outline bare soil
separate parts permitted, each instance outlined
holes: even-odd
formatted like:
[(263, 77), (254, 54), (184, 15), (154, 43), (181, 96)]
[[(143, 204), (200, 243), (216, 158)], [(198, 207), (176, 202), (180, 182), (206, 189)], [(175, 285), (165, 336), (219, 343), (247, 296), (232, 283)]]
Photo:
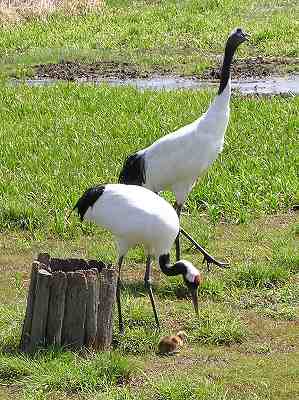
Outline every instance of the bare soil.
[[(65, 61), (55, 64), (41, 64), (35, 66), (35, 78), (40, 79), (58, 79), (71, 81), (78, 80), (93, 80), (101, 78), (130, 79), (143, 78), (148, 78), (155, 75), (171, 75), (169, 70), (157, 67), (153, 70), (149, 71), (142, 70), (140, 66), (125, 62), (105, 61), (99, 61), (91, 63), (85, 63), (78, 61)], [(258, 57), (256, 58), (238, 59), (233, 63), (232, 72), (235, 79), (254, 77), (261, 78), (285, 72), (289, 67), (299, 65), (299, 59), (289, 58), (268, 58)], [(219, 58), (218, 67), (207, 69), (200, 74), (193, 77), (205, 80), (212, 80), (219, 79), (221, 62)]]
[[(255, 57), (257, 58), (237, 59), (233, 62), (232, 68), (232, 72), (234, 79), (243, 79), (253, 77), (257, 78), (261, 78), (281, 73), (282, 70), (286, 70), (288, 66), (299, 65), (299, 59), (291, 58), (271, 58)], [(209, 69), (203, 72), (202, 78), (210, 80), (211, 79), (219, 79), (220, 75), (220, 66)]]
[(150, 76), (150, 73), (145, 71), (140, 71), (138, 66), (125, 62), (103, 61), (99, 61), (88, 64), (77, 61), (66, 61), (58, 64), (43, 64), (36, 66), (36, 71), (35, 78), (45, 78), (58, 79), (72, 81), (80, 79), (84, 79), (92, 80), (100, 78), (134, 79), (137, 78), (146, 78)]

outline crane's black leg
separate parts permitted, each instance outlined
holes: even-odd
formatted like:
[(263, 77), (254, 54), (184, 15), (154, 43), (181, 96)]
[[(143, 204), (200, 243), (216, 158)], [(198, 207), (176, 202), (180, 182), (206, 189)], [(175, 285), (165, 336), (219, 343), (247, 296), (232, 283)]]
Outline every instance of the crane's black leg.
[[(180, 230), (175, 240), (176, 250), (176, 261), (179, 261), (181, 257), (180, 256)], [(178, 205), (176, 202), (175, 207), (175, 209), (177, 213), (179, 219), (180, 219), (181, 209), (182, 209), (182, 205)]]
[(156, 324), (158, 329), (160, 329), (160, 326), (158, 317), (157, 313), (154, 299), (151, 284), (151, 256), (148, 256), (146, 262), (146, 269), (144, 278), (145, 286), (149, 294), (150, 299), (152, 306)]
[[(180, 232), (177, 237), (176, 240), (176, 256), (177, 262), (180, 258), (180, 249), (179, 236), (181, 232), (195, 247), (198, 250), (204, 255), (203, 262), (207, 262), (208, 271), (210, 271), (210, 264), (214, 264), (222, 268), (228, 268), (228, 263), (220, 261), (217, 260), (206, 251), (203, 247), (199, 245), (199, 243), (194, 240), (189, 233), (187, 233), (181, 226), (180, 228)], [(177, 205), (179, 204), (175, 203), (175, 208), (177, 212), (179, 219), (181, 213), (182, 205)]]
[(116, 292), (117, 306), (118, 312), (119, 328), (119, 332), (120, 334), (124, 334), (124, 325), (122, 317), (121, 308), (120, 290), (121, 282), (120, 274), (121, 270), (121, 266), (123, 261), (124, 256), (121, 256), (118, 261), (118, 272), (117, 287)]
[(219, 261), (217, 260), (212, 256), (201, 246), (181, 227), (180, 226), (180, 231), (196, 248), (198, 250), (204, 255), (203, 262), (207, 262), (208, 270), (210, 270), (210, 264), (214, 264), (222, 268), (228, 268), (228, 263), (226, 262)]

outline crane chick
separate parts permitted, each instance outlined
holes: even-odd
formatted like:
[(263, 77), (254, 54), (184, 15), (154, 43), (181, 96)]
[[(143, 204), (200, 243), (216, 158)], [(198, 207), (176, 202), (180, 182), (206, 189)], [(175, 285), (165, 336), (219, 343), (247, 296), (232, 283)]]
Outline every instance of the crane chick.
[(173, 355), (179, 352), (179, 350), (182, 346), (187, 337), (187, 335), (185, 331), (180, 331), (175, 335), (171, 335), (162, 337), (159, 342), (158, 347), (158, 354), (163, 355)]

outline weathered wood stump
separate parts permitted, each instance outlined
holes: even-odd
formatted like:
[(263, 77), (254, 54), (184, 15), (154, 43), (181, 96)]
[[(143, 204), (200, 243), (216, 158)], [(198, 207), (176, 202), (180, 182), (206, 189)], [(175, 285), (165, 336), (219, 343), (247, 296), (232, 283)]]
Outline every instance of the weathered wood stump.
[(52, 258), (47, 254), (40, 254), (32, 266), (26, 309), (20, 345), (21, 350), (25, 352), (33, 352), (39, 347), (54, 345), (63, 346), (73, 349), (77, 349), (84, 346), (99, 350), (107, 350), (111, 344), (113, 319), (112, 313), (115, 300), (117, 275), (115, 269), (100, 262), (93, 260), (86, 261), (81, 259), (64, 259)]

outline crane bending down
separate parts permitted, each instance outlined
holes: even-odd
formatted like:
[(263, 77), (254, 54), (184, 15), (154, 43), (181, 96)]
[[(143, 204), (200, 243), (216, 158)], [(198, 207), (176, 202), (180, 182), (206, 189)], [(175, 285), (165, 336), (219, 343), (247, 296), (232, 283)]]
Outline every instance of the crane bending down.
[[(119, 176), (119, 183), (141, 185), (157, 193), (168, 189), (174, 192), (176, 200), (175, 208), (179, 217), (184, 203), (188, 195), (199, 176), (203, 174), (214, 161), (222, 150), (224, 142), (224, 136), (229, 120), (229, 106), (231, 90), (230, 68), (234, 54), (238, 46), (247, 39), (248, 35), (241, 28), (237, 28), (229, 36), (226, 44), (218, 94), (206, 113), (192, 123), (159, 139), (150, 146), (128, 157)], [(181, 227), (180, 230), (204, 256), (204, 260), (208, 264), (213, 263), (224, 268), (227, 264), (219, 261), (214, 258), (204, 249)], [(176, 239), (176, 260), (180, 259), (179, 233)]]
[(82, 220), (87, 220), (95, 223), (111, 231), (114, 236), (118, 249), (118, 269), (117, 292), (116, 291), (120, 333), (124, 333), (124, 325), (121, 311), (120, 288), (121, 280), (120, 275), (122, 262), (128, 250), (138, 244), (142, 244), (147, 254), (146, 269), (144, 278), (145, 286), (149, 294), (157, 327), (160, 327), (151, 286), (151, 257), (157, 257), (162, 272), (169, 276), (182, 274), (185, 283), (192, 296), (192, 300), (196, 314), (198, 314), (197, 288), (202, 281), (202, 275), (189, 261), (181, 260), (171, 266), (169, 252), (179, 232), (179, 219), (176, 212), (170, 204), (158, 195), (140, 186), (116, 184), (107, 184), (89, 188), (76, 203), (73, 210), (77, 209), (78, 214)]

